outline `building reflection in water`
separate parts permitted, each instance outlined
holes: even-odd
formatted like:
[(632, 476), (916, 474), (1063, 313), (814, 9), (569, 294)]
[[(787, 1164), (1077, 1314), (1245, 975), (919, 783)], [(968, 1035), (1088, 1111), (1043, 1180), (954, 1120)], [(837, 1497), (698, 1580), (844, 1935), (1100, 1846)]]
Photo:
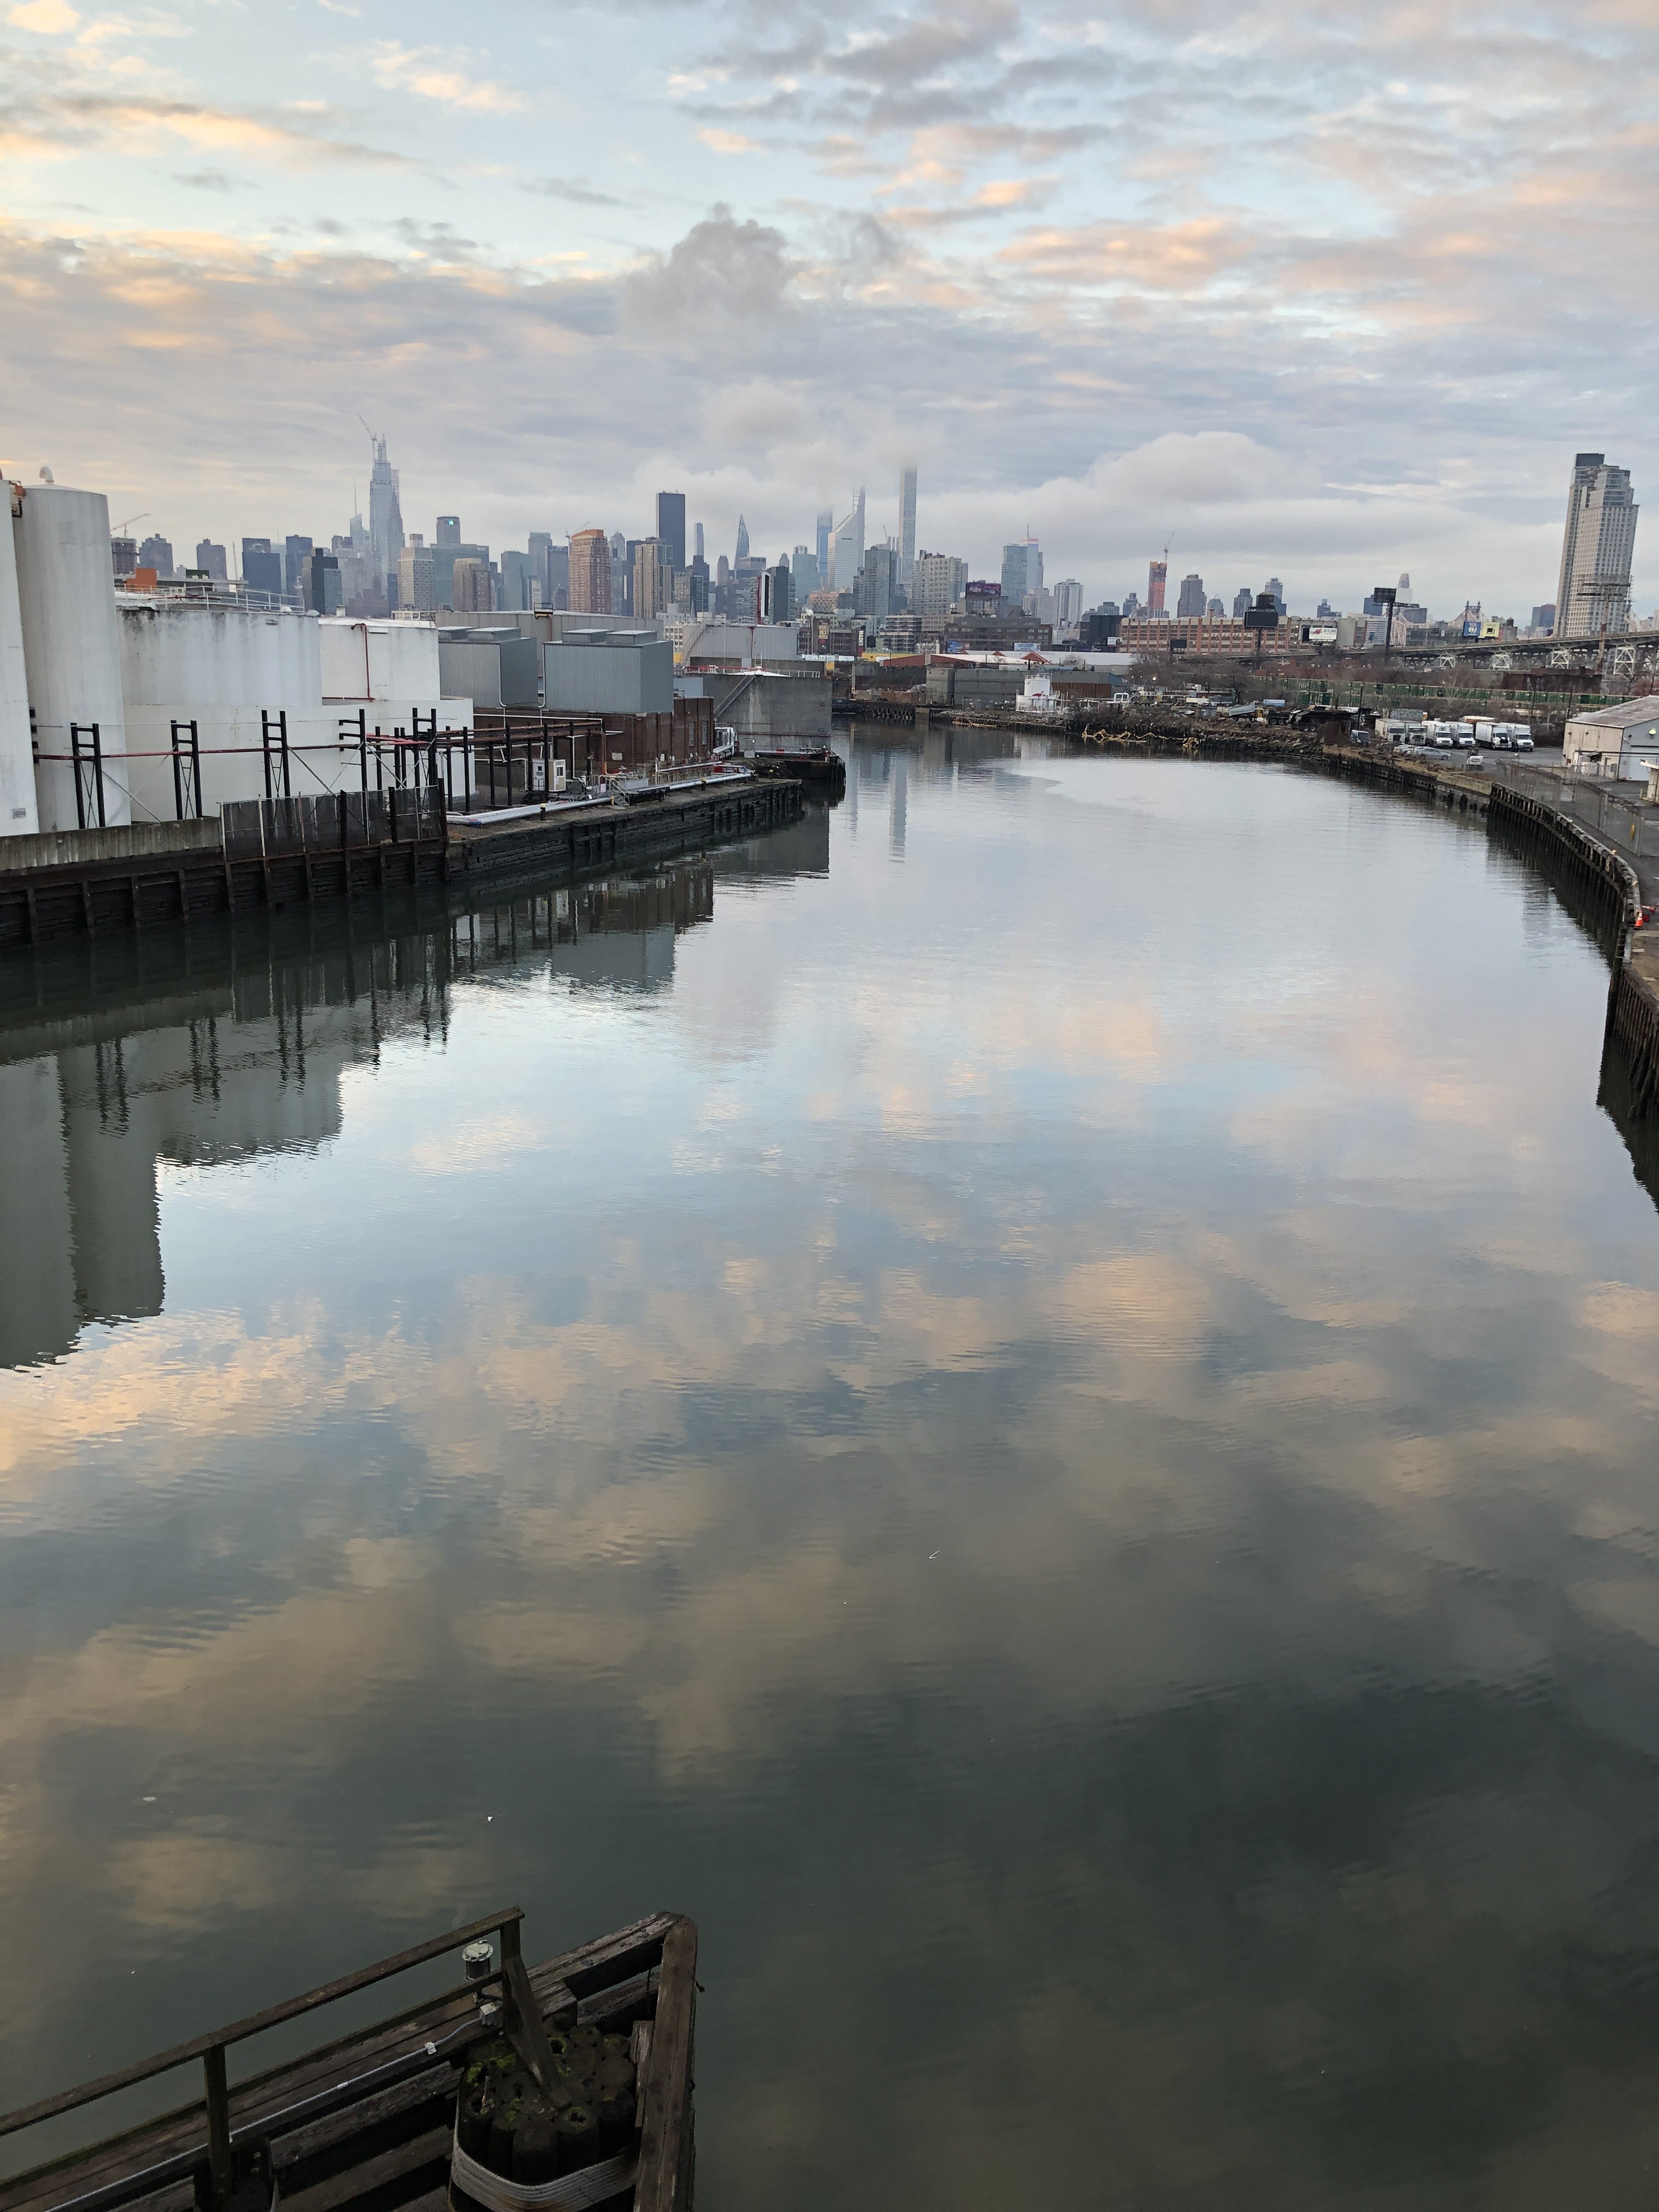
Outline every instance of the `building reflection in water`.
[(48, 961), (9, 963), (0, 988), (0, 1366), (52, 1360), (70, 1351), (82, 1327), (158, 1316), (166, 1298), (159, 1222), (157, 1164), (208, 1170), (283, 1150), (317, 1147), (341, 1132), (343, 1074), (376, 1062), (383, 1045), (404, 1036), (447, 1039), (451, 989), (473, 980), (555, 973), (579, 988), (653, 993), (672, 982), (677, 936), (713, 920), (717, 881), (828, 872), (828, 813), (813, 806), (802, 822), (763, 839), (652, 874), (535, 890), (400, 932), (367, 935), (359, 919), (330, 925), (293, 915), (119, 945), (76, 947)]

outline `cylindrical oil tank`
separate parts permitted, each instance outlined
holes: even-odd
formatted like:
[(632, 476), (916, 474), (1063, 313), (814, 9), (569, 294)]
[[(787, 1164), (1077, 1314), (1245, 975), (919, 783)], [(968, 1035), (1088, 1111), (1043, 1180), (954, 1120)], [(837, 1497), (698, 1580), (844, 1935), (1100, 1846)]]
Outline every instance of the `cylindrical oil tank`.
[[(119, 630), (114, 597), (107, 501), (103, 495), (44, 483), (23, 487), (20, 512), (13, 520), (20, 612), (29, 699), (34, 709), (34, 738), (41, 757), (36, 780), (41, 830), (75, 829), (82, 819), (89, 828), (101, 820), (111, 825), (130, 823)], [(70, 760), (77, 731), (82, 763), (77, 812), (76, 775)], [(102, 773), (93, 769), (94, 729)]]
[[(28, 695), (17, 585), (15, 549), (9, 521), (0, 521), (0, 835), (30, 835), (39, 828), (28, 708)], [(9, 485), (0, 484), (9, 504), (15, 496)]]

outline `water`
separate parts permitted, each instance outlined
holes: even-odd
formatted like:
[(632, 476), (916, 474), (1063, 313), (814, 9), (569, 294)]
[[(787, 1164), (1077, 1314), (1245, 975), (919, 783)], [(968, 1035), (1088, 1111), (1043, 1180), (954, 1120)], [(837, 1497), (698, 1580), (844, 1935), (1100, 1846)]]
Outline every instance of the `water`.
[(1551, 890), (1471, 825), (1334, 782), (1258, 768), (995, 757), (860, 739), (845, 802), (769, 842), (433, 929), (261, 936), (162, 941), (5, 981), (0, 1515), (0, 1929), (11, 1990), (43, 1995), (0, 2019), (1, 2104), (43, 2094), (514, 1899), (536, 1957), (664, 1905), (700, 1921), (699, 2185), (707, 2207), (1501, 2205), (1651, 2202), (1659, 1798), (1659, 1226), (1596, 1092), (1607, 971)]

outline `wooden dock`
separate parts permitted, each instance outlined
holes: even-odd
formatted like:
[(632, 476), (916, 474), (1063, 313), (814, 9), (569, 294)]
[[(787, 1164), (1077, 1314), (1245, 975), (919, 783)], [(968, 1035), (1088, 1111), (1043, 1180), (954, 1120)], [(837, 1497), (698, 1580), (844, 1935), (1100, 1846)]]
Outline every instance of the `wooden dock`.
[[(602, 2204), (613, 2212), (691, 2212), (695, 2161), (692, 2094), (697, 1930), (689, 1918), (659, 1913), (536, 1967), (526, 1967), (518, 1949), (521, 1911), (514, 1907), (93, 2082), (0, 2118), (0, 2138), (41, 2124), (178, 2067), (200, 2064), (204, 2094), (192, 2104), (0, 2182), (0, 2212), (570, 2212)], [(228, 2087), (227, 2051), (253, 2036), (458, 1949), (466, 1961), (467, 1982), (373, 2027)], [(466, 2119), (481, 2107), (514, 2120), (548, 2106), (565, 2114), (547, 2179), (529, 2189), (515, 2179), (514, 2128), (472, 2139), (478, 2160), (465, 2149)]]

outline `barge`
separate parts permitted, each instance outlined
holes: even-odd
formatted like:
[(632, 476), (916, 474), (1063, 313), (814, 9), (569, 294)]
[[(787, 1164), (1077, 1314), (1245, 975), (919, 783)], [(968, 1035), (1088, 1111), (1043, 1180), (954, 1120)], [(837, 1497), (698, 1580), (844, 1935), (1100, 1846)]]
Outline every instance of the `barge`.
[[(0, 2118), (0, 2138), (44, 2124), (179, 2068), (200, 2066), (204, 2093), (192, 2103), (0, 2180), (0, 2212), (691, 2212), (694, 2181), (693, 2079), (696, 1929), (685, 1917), (659, 1913), (535, 1967), (520, 1952), (521, 1911), (514, 1906), (153, 2057)], [(467, 1979), (385, 2021), (229, 2085), (227, 2054), (233, 2046), (410, 1969), (459, 1951)]]

